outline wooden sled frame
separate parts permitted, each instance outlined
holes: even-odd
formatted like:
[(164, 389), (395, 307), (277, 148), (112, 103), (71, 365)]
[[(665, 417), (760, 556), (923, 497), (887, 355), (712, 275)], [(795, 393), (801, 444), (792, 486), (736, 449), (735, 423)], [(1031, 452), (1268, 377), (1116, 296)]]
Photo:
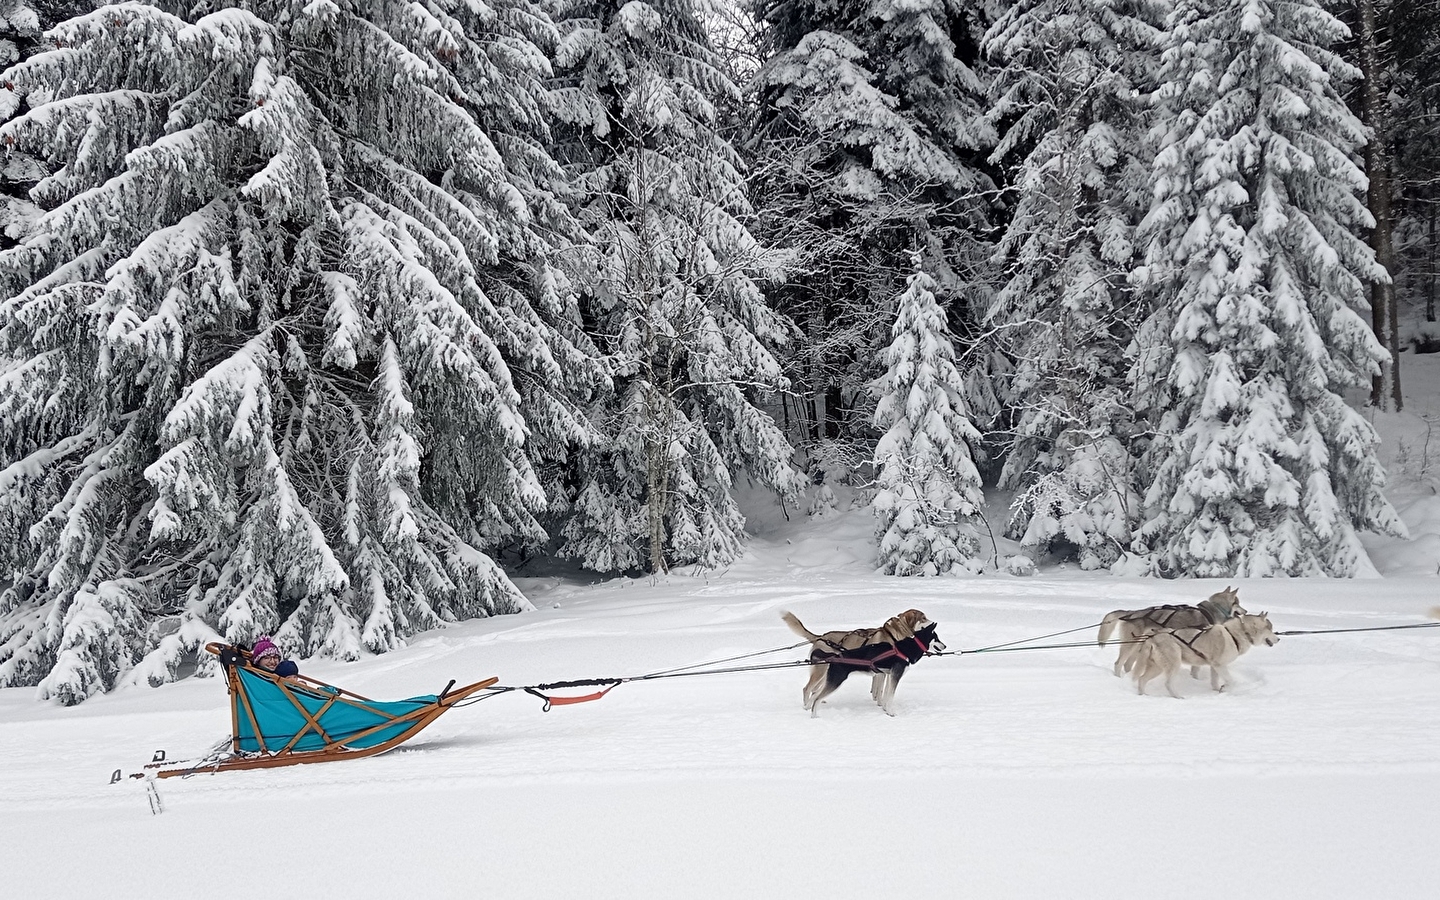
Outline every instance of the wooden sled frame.
[[(231, 699), (232, 725), (231, 758), (211, 763), (157, 771), (155, 776), (161, 778), (211, 772), (265, 768), (368, 757), (383, 753), (410, 739), (441, 715), (475, 693), (496, 684), (499, 678), (494, 677), (452, 690), (450, 684), (431, 702), (397, 716), (374, 707), (371, 698), (301, 675), (282, 678), (270, 672), (250, 665), (249, 652), (211, 641), (204, 649), (217, 656), (227, 650), (237, 650), (241, 663), (223, 666)], [(304, 718), (305, 725), (281, 747), (268, 746), (239, 675), (240, 669), (272, 682)], [(338, 742), (326, 733), (319, 720), (334, 704), (345, 704), (383, 717), (387, 720)], [(409, 726), (393, 737), (372, 746), (352, 749), (347, 744), (407, 722)], [(243, 754), (240, 747), (240, 717), (246, 716), (260, 746), (260, 753)], [(300, 750), (293, 749), (303, 736), (313, 733), (326, 743), (322, 749)], [(324, 701), (322, 707), (312, 714), (297, 698), (297, 691), (310, 698)]]

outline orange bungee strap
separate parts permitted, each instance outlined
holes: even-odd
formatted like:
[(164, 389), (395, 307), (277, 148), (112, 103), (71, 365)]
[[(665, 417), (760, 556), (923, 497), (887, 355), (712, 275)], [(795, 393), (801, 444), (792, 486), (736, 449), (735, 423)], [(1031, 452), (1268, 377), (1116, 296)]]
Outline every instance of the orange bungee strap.
[[(544, 701), (543, 711), (547, 712), (554, 706), (570, 705), (598, 700), (602, 698), (621, 683), (622, 679), (586, 679), (574, 681), (559, 682), (522, 688), (528, 693)], [(555, 696), (541, 692), (550, 689), (604, 684), (608, 686), (598, 692), (577, 696)]]

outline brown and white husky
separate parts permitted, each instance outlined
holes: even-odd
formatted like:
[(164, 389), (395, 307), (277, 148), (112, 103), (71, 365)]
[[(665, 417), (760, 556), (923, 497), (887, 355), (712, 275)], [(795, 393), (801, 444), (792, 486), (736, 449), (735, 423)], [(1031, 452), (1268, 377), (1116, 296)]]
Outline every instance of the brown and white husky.
[(855, 671), (860, 668), (872, 673), (871, 695), (887, 715), (894, 715), (891, 707), (896, 688), (907, 667), (931, 651), (943, 651), (944, 645), (935, 634), (936, 626), (922, 611), (911, 609), (891, 618), (878, 628), (863, 628), (817, 634), (810, 631), (790, 612), (782, 612), (782, 618), (793, 631), (811, 642), (811, 674), (802, 692), (803, 707), (818, 716), (818, 704), (841, 685)]

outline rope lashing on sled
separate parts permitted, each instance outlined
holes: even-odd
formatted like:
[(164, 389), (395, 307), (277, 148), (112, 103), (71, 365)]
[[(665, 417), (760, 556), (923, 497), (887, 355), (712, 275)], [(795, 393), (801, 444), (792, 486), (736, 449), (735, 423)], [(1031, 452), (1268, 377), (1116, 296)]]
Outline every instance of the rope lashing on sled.
[(1276, 636), (1289, 636), (1319, 634), (1400, 630), (1431, 628), (1440, 627), (1440, 622), (1431, 622), (1384, 626), (1345, 628), (1275, 631)]

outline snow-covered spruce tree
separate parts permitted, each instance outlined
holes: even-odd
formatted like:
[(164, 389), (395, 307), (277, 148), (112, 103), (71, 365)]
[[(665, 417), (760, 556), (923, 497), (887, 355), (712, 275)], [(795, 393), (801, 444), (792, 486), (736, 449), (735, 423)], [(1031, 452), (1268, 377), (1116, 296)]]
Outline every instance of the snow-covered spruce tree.
[(1139, 405), (1157, 431), (1145, 459), (1149, 484), (1135, 546), (1160, 574), (1196, 576), (1357, 575), (1370, 569), (1356, 530), (1402, 533), (1403, 527), (1381, 492), (1385, 476), (1374, 454), (1378, 438), (1368, 422), (1341, 399), (1340, 390), (1363, 384), (1386, 355), (1362, 317), (1365, 281), (1385, 277), (1358, 233), (1371, 223), (1361, 199), (1367, 181), (1353, 160), (1364, 131), (1336, 93), (1336, 86), (1357, 74), (1328, 48), (1344, 34), (1340, 24), (1314, 0), (1277, 4), (1254, 0), (1180, 0), (1172, 14), (1162, 67), (1154, 203), (1141, 228), (1147, 263), (1135, 275), (1156, 297), (1155, 310), (1138, 335), (1134, 375)]
[(755, 241), (746, 224), (751, 215), (738, 156), (716, 130), (713, 98), (737, 94), (720, 70), (692, 0), (616, 3), (579, 1), (564, 4), (558, 80), (553, 93), (558, 117), (569, 124), (558, 147), (586, 201), (577, 210), (593, 241), (595, 270), (586, 285), (586, 307), (597, 341), (613, 365), (614, 391), (591, 415), (606, 438), (583, 454), (561, 552), (603, 572), (645, 567), (654, 574), (678, 565), (719, 566), (740, 553), (744, 519), (731, 494), (733, 480), (743, 472), (792, 501), (803, 488), (803, 478), (791, 465), (792, 448), (759, 403), (786, 383), (770, 348), (788, 338), (788, 323), (769, 309), (757, 281), (777, 276), (781, 259)]
[(1150, 159), (1143, 156), (1145, 80), (1158, 54), (1163, 10), (1152, 0), (1116, 3), (1099, 0), (1022, 0), (1002, 14), (986, 36), (984, 48), (995, 64), (994, 101), (986, 115), (1004, 132), (991, 160), (1006, 165), (1013, 212), (996, 258), (1010, 275), (986, 317), (995, 339), (1013, 362), (997, 389), (1007, 408), (1007, 433), (1000, 444), (1006, 460), (997, 486), (1016, 491), (1008, 531), (1034, 556), (1060, 541), (1068, 543), (1084, 569), (1109, 566), (1129, 544), (1139, 500), (1131, 488), (1130, 434), (1132, 427), (1124, 354), (1138, 313), (1125, 277), (1133, 266), (1133, 229), (1144, 209)]
[[(0, 166), (0, 248), (11, 246), (28, 230), (39, 210), (25, 195), (40, 176), (37, 163), (27, 154), (7, 154)], [(42, 30), (39, 15), (28, 0), (0, 0), (0, 67), (7, 67), (33, 54)], [(0, 94), (0, 122), (9, 121), (19, 110), (19, 98), (11, 92)]]
[(883, 434), (874, 452), (878, 488), (874, 501), (880, 572), (898, 575), (931, 575), (980, 570), (979, 543), (972, 525), (983, 501), (980, 478), (970, 450), (980, 436), (969, 420), (946, 317), (935, 297), (936, 282), (921, 270), (916, 253), (915, 271), (897, 302), (891, 342), (880, 357), (886, 373), (873, 384), (878, 401), (873, 423)]
[(188, 20), (142, 2), (109, 6), (56, 27), (54, 49), (9, 69), (5, 89), (24, 95), (31, 109), (0, 129), (3, 145), (36, 155), (51, 172), (30, 194), (46, 212), (20, 246), (0, 254), (0, 346), (10, 358), (0, 377), (0, 564), (16, 578), (0, 597), (0, 685), (39, 684), (39, 695), (76, 703), (125, 675), (159, 684), (208, 638), (246, 641), (275, 630), (290, 653), (353, 658), (363, 646), (378, 652), (443, 621), (522, 609), (526, 601), (481, 550), (503, 539), (543, 537), (534, 516), (545, 500), (525, 449), (532, 434), (578, 437), (582, 420), (565, 412), (565, 390), (586, 371), (561, 333), (573, 308), (564, 277), (546, 265), (552, 222), (567, 216), (547, 191), (559, 172), (545, 156), (539, 107), (547, 23), (541, 7), (519, 0), (475, 8), (435, 3), (338, 4), (324, 0), (223, 8)]
[[(88, 0), (0, 0), (0, 71), (44, 49), (42, 35), (44, 30), (65, 19), (94, 8)], [(0, 166), (0, 249), (11, 247), (25, 235), (42, 210), (28, 199), (28, 190), (46, 174), (36, 159), (27, 153), (7, 148)], [(0, 124), (23, 111), (23, 98), (12, 91), (0, 91)]]
[(870, 396), (865, 386), (878, 374), (871, 368), (889, 339), (893, 300), (911, 272), (910, 250), (922, 246), (957, 326), (975, 324), (990, 298), (989, 197), (994, 185), (980, 168), (995, 133), (982, 114), (986, 90), (975, 70), (985, 5), (975, 0), (754, 0), (753, 8), (766, 27), (762, 33), (766, 60), (755, 80), (759, 109), (747, 147), (754, 160), (762, 239), (797, 252), (796, 274), (772, 292), (772, 302), (795, 321), (805, 336), (788, 368), (800, 391), (807, 396), (813, 437), (868, 437)]

